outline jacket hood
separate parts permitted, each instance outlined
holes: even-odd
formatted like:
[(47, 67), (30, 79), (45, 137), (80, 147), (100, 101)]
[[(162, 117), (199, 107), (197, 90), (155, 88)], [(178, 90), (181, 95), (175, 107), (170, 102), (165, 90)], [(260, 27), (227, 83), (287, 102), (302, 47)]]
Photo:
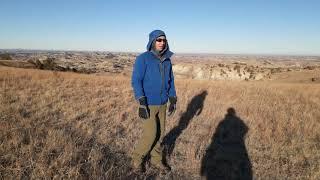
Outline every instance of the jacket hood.
[[(160, 30), (156, 30), (152, 31), (149, 35), (149, 39), (146, 49), (147, 47), (147, 51), (151, 51), (152, 50), (152, 46), (154, 42), (156, 39), (157, 38), (161, 36), (166, 36), (164, 32)], [(170, 58), (173, 54), (169, 49), (169, 47), (168, 42), (166, 43), (165, 52), (162, 53), (164, 58)]]

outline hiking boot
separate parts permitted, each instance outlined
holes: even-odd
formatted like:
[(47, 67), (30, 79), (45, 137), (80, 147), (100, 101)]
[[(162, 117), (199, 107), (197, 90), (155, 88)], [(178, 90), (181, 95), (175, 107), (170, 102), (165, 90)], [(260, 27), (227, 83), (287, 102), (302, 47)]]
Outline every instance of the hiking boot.
[(171, 171), (171, 167), (168, 165), (166, 165), (162, 163), (158, 163), (156, 164), (152, 164), (153, 168), (154, 167), (163, 173), (169, 173)]
[(146, 169), (143, 163), (134, 162), (132, 163), (133, 171), (133, 172), (137, 174), (143, 173), (147, 170)]

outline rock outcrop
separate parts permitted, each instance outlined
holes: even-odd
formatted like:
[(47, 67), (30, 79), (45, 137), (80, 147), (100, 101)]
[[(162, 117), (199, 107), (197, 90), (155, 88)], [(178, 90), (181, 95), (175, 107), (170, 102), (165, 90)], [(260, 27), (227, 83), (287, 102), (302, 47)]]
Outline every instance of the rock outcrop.
[(196, 66), (191, 64), (177, 64), (173, 66), (173, 70), (177, 78), (182, 78), (201, 79), (224, 80), (260, 80), (269, 77), (271, 73), (271, 70), (269, 69), (251, 66), (248, 66), (244, 64), (235, 64), (229, 65), (220, 63), (216, 65), (205, 65), (197, 64)]

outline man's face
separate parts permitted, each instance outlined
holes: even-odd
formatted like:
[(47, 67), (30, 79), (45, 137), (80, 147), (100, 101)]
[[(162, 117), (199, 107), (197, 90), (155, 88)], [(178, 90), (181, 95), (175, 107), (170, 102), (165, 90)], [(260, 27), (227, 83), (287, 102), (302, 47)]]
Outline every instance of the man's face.
[(155, 41), (155, 48), (157, 51), (161, 51), (165, 48), (166, 44), (167, 41), (165, 36), (162, 36), (158, 37)]

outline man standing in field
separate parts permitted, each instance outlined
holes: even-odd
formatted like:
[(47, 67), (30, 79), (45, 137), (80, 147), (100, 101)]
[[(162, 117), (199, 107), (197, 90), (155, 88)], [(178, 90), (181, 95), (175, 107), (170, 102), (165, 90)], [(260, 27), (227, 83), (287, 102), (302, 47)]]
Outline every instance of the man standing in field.
[(132, 79), (131, 83), (134, 91), (135, 98), (139, 103), (139, 108), (138, 113), (142, 123), (143, 130), (143, 134), (132, 155), (134, 168), (142, 170), (144, 169), (143, 164), (144, 158), (150, 155), (150, 161), (152, 165), (162, 170), (169, 170), (169, 168), (163, 164), (162, 153), (160, 142), (164, 136), (167, 104), (169, 99), (169, 105), (168, 114), (169, 116), (173, 115), (176, 109), (176, 104), (177, 100), (171, 61), (170, 58), (173, 54), (169, 49), (168, 41), (164, 32), (160, 30), (154, 30), (149, 35), (149, 41), (147, 45), (147, 51), (141, 54), (137, 57), (133, 68)]

